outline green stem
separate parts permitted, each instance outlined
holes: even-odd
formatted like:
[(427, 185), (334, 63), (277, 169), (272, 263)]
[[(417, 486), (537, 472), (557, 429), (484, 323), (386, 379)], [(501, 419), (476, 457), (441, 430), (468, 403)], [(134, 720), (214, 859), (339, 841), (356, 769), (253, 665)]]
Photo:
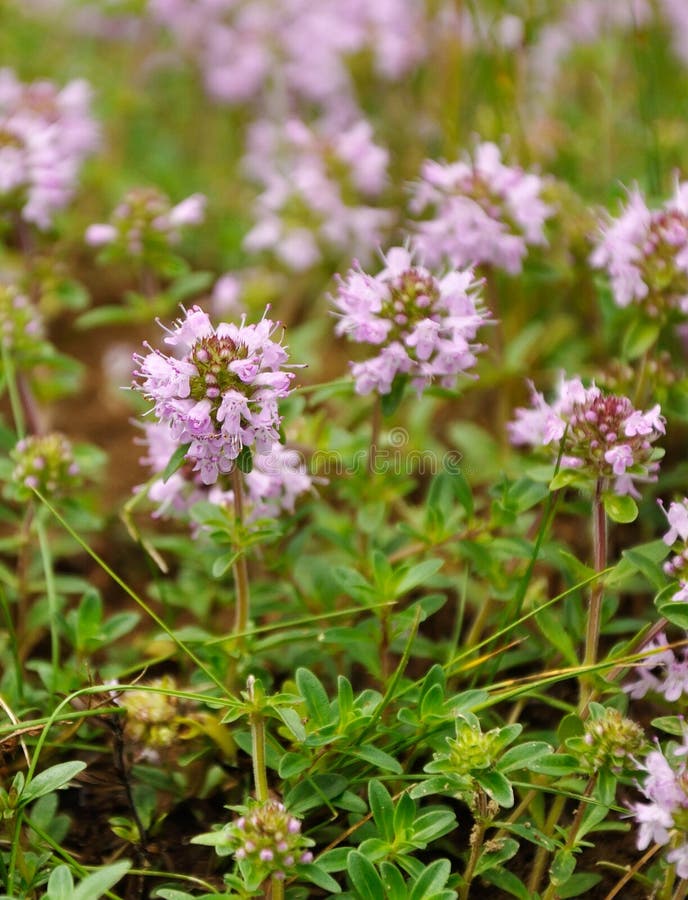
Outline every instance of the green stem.
[(285, 894), (285, 884), (283, 879), (280, 879), (273, 876), (271, 880), (271, 900), (284, 900)]
[(52, 676), (52, 688), (53, 692), (57, 691), (59, 676), (60, 651), (59, 644), (58, 617), (59, 611), (52, 562), (47, 533), (40, 513), (36, 518), (36, 528), (42, 560), (48, 604), (50, 624)]
[(459, 890), (459, 900), (467, 900), (476, 867), (482, 851), (485, 833), (488, 825), (487, 810), (487, 799), (483, 791), (479, 788), (476, 803), (476, 821), (470, 836), (470, 856), (463, 877), (463, 883)]
[[(528, 884), (528, 890), (534, 895), (537, 891), (544, 874), (549, 855), (549, 850), (542, 846), (537, 849)], [(554, 831), (563, 812), (567, 798), (560, 794), (555, 797), (543, 829), (543, 833), (549, 837), (553, 836)]]
[(382, 405), (380, 395), (377, 395), (374, 402), (371, 429), (371, 438), (368, 452), (367, 469), (369, 475), (374, 474), (376, 465), (377, 454), (382, 421)]
[[(587, 806), (586, 802), (592, 793), (597, 780), (597, 775), (595, 772), (589, 779), (569, 830), (566, 842), (564, 846), (564, 850), (571, 851), (576, 845), (578, 833), (580, 829)], [(543, 900), (556, 900), (558, 886), (550, 882), (543, 896)]]
[(12, 415), (19, 440), (23, 439), (26, 434), (26, 424), (19, 390), (12, 358), (10, 353), (4, 342), (0, 342), (3, 365)]
[(10, 649), (15, 670), (16, 688), (18, 700), (23, 701), (23, 671), (19, 654), (17, 633), (15, 629), (11, 610), (9, 604), (8, 598), (4, 587), (0, 584), (0, 606), (9, 638)]
[[(592, 667), (597, 663), (598, 648), (601, 625), (601, 618), (604, 584), (599, 578), (593, 585), (591, 590), (586, 633), (584, 663), (585, 668)], [(607, 526), (606, 515), (602, 501), (603, 479), (599, 478), (596, 483), (592, 509), (593, 543), (593, 566), (596, 573), (600, 573), (606, 568), (607, 552)], [(581, 706), (586, 705), (591, 689), (589, 685), (581, 688)]]
[[(252, 759), (256, 799), (260, 804), (268, 801), (268, 787), (266, 769), (266, 758), (265, 754), (266, 744), (265, 725), (264, 718), (261, 712), (256, 709), (249, 716), (252, 745)], [(255, 679), (252, 675), (247, 680), (248, 695), (250, 702), (255, 702)]]
[[(247, 563), (244, 551), (242, 550), (233, 568), (235, 581), (236, 599), (235, 624), (234, 628), (235, 636), (239, 639), (246, 631), (248, 626), (250, 605), (250, 595)], [(238, 530), (242, 527), (244, 519), (242, 477), (241, 472), (236, 465), (232, 472), (232, 480), (235, 516)]]

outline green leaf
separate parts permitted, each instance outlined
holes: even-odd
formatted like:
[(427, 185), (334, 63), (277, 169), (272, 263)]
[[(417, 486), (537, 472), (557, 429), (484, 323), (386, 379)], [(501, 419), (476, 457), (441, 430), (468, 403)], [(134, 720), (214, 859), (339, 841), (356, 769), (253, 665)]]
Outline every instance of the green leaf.
[(658, 339), (661, 329), (661, 324), (657, 321), (638, 317), (633, 320), (623, 336), (622, 347), (622, 353), (625, 359), (630, 360), (636, 359), (652, 347)]
[(612, 520), (618, 523), (624, 524), (633, 522), (637, 518), (638, 512), (638, 508), (634, 499), (627, 495), (621, 496), (611, 492), (605, 492), (602, 496), (602, 500), (605, 511), (608, 517)]
[(607, 807), (613, 806), (616, 793), (617, 781), (616, 777), (606, 768), (601, 768), (598, 772), (598, 777), (595, 794), (600, 803)]
[(299, 774), (308, 768), (311, 761), (309, 756), (291, 752), (287, 752), (281, 758), (278, 770), (279, 776), (284, 779), (289, 779)]
[(186, 892), (168, 888), (158, 888), (152, 896), (158, 898), (163, 898), (163, 900), (198, 900), (198, 896), (190, 894)]
[(323, 890), (327, 892), (336, 894), (341, 892), (341, 887), (321, 866), (316, 863), (302, 864), (296, 865), (296, 871), (298, 876), (314, 884)]
[(306, 741), (307, 733), (299, 715), (293, 708), (280, 706), (275, 708), (275, 713), (282, 721), (297, 741), (302, 742)]
[(456, 818), (453, 811), (444, 807), (433, 807), (426, 810), (416, 818), (413, 824), (413, 839), (415, 843), (424, 845), (452, 831), (456, 826)]
[(381, 395), (380, 399), (383, 416), (387, 418), (394, 414), (402, 401), (406, 386), (408, 383), (408, 376), (404, 374), (397, 374), (393, 380), (390, 392), (386, 394)]
[(623, 551), (623, 557), (627, 559), (643, 574), (657, 591), (665, 586), (667, 579), (661, 564), (669, 552), (669, 547), (661, 540), (657, 540), (638, 547)]
[(320, 854), (318, 858), (318, 866), (322, 869), (329, 872), (336, 872), (345, 870), (347, 861), (351, 848), (349, 847), (338, 847)]
[(163, 483), (166, 483), (184, 464), (187, 453), (192, 443), (188, 442), (178, 447), (173, 453), (163, 471), (161, 476)]
[(375, 747), (365, 743), (363, 746), (353, 753), (354, 756), (364, 760), (377, 768), (397, 774), (401, 774), (403, 770), (400, 764), (394, 757)]
[(578, 760), (574, 756), (561, 753), (552, 753), (551, 755), (541, 757), (533, 763), (531, 770), (540, 774), (563, 777), (578, 772), (579, 768)]
[(495, 886), (521, 900), (533, 900), (533, 894), (517, 876), (507, 870), (494, 868), (489, 870), (482, 876), (483, 880)]
[(576, 865), (575, 857), (571, 851), (566, 849), (561, 849), (555, 855), (550, 870), (550, 876), (553, 884), (558, 887), (566, 883), (573, 873)]
[(685, 720), (683, 716), (665, 716), (652, 719), (651, 725), (656, 728), (670, 734), (681, 737), (685, 734)]
[(394, 839), (394, 805), (390, 795), (384, 786), (377, 780), (372, 780), (369, 785), (368, 792), (369, 805), (372, 813), (375, 824), (381, 837), (385, 840), (391, 843)]
[(446, 859), (438, 859), (429, 865), (415, 883), (409, 896), (409, 900), (422, 900), (432, 897), (444, 888), (451, 872), (451, 863)]
[[(601, 803), (590, 802), (586, 804), (586, 808), (581, 820), (581, 823), (577, 837), (577, 843), (580, 843), (585, 836), (595, 830), (606, 818), (609, 813), (610, 808), (603, 799)], [(611, 804), (614, 800), (616, 783), (616, 779), (614, 779), (614, 787), (610, 792), (606, 787), (603, 794), (607, 795), (611, 794)]]
[(592, 873), (576, 873), (569, 878), (563, 885), (559, 886), (557, 893), (558, 897), (564, 900), (580, 896), (588, 892), (602, 880), (602, 876)]
[(399, 799), (394, 811), (393, 828), (393, 832), (398, 836), (403, 836), (411, 829), (415, 832), (420, 827), (417, 820), (414, 822), (416, 815), (416, 805), (408, 793), (404, 793)]
[(498, 771), (494, 770), (490, 771), (480, 771), (474, 774), (474, 778), (491, 798), (502, 807), (507, 808), (512, 808), (514, 801), (513, 790), (507, 778)]
[(425, 582), (443, 566), (443, 560), (435, 558), (429, 559), (411, 566), (402, 573), (395, 587), (395, 596), (401, 596), (419, 585)]
[(362, 854), (353, 849), (349, 855), (347, 862), (347, 872), (356, 891), (361, 900), (385, 900), (384, 886), (380, 877), (372, 863)]
[(542, 609), (535, 616), (535, 620), (538, 627), (547, 640), (560, 652), (568, 664), (572, 666), (577, 665), (578, 660), (576, 650), (572, 640), (569, 634), (560, 619), (548, 609)]
[(498, 764), (498, 768), (501, 773), (505, 774), (510, 771), (522, 769), (529, 770), (534, 762), (541, 757), (552, 752), (552, 747), (544, 742), (532, 741), (523, 743), (508, 750), (500, 757)]
[(366, 603), (370, 603), (376, 594), (374, 587), (366, 580), (364, 576), (355, 569), (345, 566), (335, 566), (333, 570), (334, 577), (341, 589), (354, 599), (360, 602)]
[(581, 476), (577, 470), (563, 468), (551, 479), (549, 486), (549, 491), (556, 491), (575, 484), (580, 484)]
[(507, 861), (513, 857), (518, 851), (519, 845), (517, 841), (510, 838), (505, 838), (500, 841), (500, 847), (491, 851), (484, 850), (479, 858), (475, 871), (475, 875), (479, 875), (486, 871)]
[(86, 763), (79, 761), (72, 761), (56, 765), (36, 775), (24, 788), (21, 795), (21, 804), (23, 805), (53, 791), (66, 787), (72, 779), (86, 768)]
[(337, 703), (340, 722), (344, 722), (353, 714), (354, 700), (353, 690), (350, 682), (345, 676), (339, 675), (337, 681), (338, 688)]
[(72, 896), (72, 900), (96, 900), (121, 880), (131, 866), (130, 861), (124, 860), (100, 868), (87, 876), (78, 885)]
[(557, 732), (557, 737), (562, 745), (569, 737), (578, 737), (584, 735), (584, 725), (577, 713), (570, 713), (564, 716), (559, 725)]
[[(657, 609), (660, 615), (676, 626), (683, 629), (688, 630), (688, 602), (683, 602), (670, 600), (666, 600), (662, 602), (657, 602)], [(675, 594), (678, 587), (674, 584), (669, 586), (671, 595)], [(659, 601), (659, 596), (666, 596), (667, 591), (662, 591), (656, 600)]]
[(73, 900), (74, 890), (74, 884), (72, 874), (68, 866), (64, 865), (60, 865), (52, 871), (48, 883), (48, 895), (47, 900)]
[(408, 894), (405, 880), (398, 868), (393, 864), (384, 860), (380, 865), (380, 873), (386, 894), (387, 900), (407, 900)]
[(211, 576), (216, 579), (220, 578), (232, 567), (242, 554), (239, 552), (232, 551), (218, 556), (213, 562), (211, 568)]
[(315, 674), (304, 668), (299, 668), (296, 673), (296, 683), (299, 691), (304, 700), (309, 717), (319, 726), (324, 726), (330, 723), (332, 718), (329, 699), (323, 686)]
[(310, 776), (300, 782), (285, 796), (284, 801), (285, 806), (296, 815), (301, 815), (310, 810), (318, 807), (325, 806), (332, 800), (345, 791), (348, 786), (348, 780), (343, 776), (331, 773), (324, 773)]
[(494, 822), (495, 826), (502, 828), (538, 846), (542, 847), (550, 852), (554, 852), (557, 846), (554, 840), (530, 822), (522, 823)]

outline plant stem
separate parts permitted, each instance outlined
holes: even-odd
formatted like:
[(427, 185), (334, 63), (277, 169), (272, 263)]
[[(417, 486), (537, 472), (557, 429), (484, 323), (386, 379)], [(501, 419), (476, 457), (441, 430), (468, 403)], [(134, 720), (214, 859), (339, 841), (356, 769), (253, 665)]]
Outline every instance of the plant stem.
[(59, 612), (52, 562), (46, 529), (40, 514), (36, 518), (36, 528), (39, 544), (44, 574), (46, 593), (48, 605), (50, 624), (52, 679), (51, 683), (53, 692), (57, 691), (59, 676), (60, 648), (59, 643), (58, 618)]
[[(564, 846), (564, 850), (572, 850), (576, 844), (576, 840), (585, 812), (587, 806), (586, 801), (594, 789), (597, 779), (597, 774), (593, 773), (589, 779), (569, 830), (566, 842)], [(555, 900), (558, 886), (550, 882), (543, 896), (543, 900)]]
[[(234, 626), (235, 637), (240, 638), (246, 631), (248, 626), (250, 605), (250, 597), (248, 571), (246, 557), (242, 550), (233, 568), (235, 581), (236, 597), (235, 628)], [(244, 520), (243, 507), (243, 493), (241, 472), (236, 465), (232, 472), (232, 481), (234, 500), (234, 506), (237, 528), (241, 528)]]
[(459, 900), (467, 900), (475, 870), (483, 848), (484, 837), (488, 824), (487, 798), (482, 789), (478, 789), (476, 800), (476, 820), (470, 836), (470, 856), (463, 877), (463, 883), (459, 890)]
[[(266, 802), (268, 798), (268, 789), (265, 756), (266, 741), (264, 717), (256, 706), (249, 717), (252, 745), (252, 760), (256, 799), (260, 803)], [(249, 676), (247, 683), (248, 700), (253, 703), (256, 701), (255, 689), (256, 682), (254, 676)]]
[(9, 644), (15, 671), (17, 697), (21, 702), (23, 699), (23, 670), (19, 653), (18, 635), (15, 629), (8, 598), (4, 587), (0, 584), (0, 607), (9, 639)]
[[(606, 515), (602, 501), (603, 479), (599, 478), (596, 483), (592, 509), (593, 541), (593, 565), (595, 572), (600, 573), (606, 568), (607, 552), (607, 526)], [(593, 583), (591, 590), (585, 643), (584, 666), (587, 667), (596, 665), (601, 624), (601, 616), (604, 586), (600, 579)], [(581, 707), (587, 703), (588, 695), (591, 691), (591, 687), (583, 682), (581, 690)]]
[(374, 474), (375, 470), (382, 419), (382, 405), (380, 396), (378, 394), (374, 401), (370, 443), (368, 452), (367, 469), (369, 475)]
[(26, 427), (24, 413), (22, 406), (21, 396), (18, 387), (13, 361), (10, 353), (4, 342), (0, 341), (0, 348), (12, 415), (17, 436), (20, 440), (24, 438), (26, 434)]
[[(541, 846), (537, 849), (528, 883), (528, 890), (535, 895), (538, 889), (544, 873), (549, 856), (550, 851), (543, 846)], [(563, 812), (567, 798), (560, 794), (555, 797), (553, 802), (543, 830), (545, 834), (550, 838), (553, 833)]]
[(282, 900), (285, 896), (285, 884), (283, 879), (280, 879), (273, 876), (271, 880), (271, 885), (270, 896), (271, 900)]

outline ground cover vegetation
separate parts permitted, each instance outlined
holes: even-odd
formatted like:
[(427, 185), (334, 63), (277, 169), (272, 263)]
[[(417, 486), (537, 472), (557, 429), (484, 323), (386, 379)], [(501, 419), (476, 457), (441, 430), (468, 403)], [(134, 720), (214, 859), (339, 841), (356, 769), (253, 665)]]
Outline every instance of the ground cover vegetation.
[(0, 11), (0, 898), (49, 900), (340, 897), (379, 900), (642, 898), (680, 900), (688, 895), (688, 468), (688, 21), (685, 0), (220, 0), (3, 0)]

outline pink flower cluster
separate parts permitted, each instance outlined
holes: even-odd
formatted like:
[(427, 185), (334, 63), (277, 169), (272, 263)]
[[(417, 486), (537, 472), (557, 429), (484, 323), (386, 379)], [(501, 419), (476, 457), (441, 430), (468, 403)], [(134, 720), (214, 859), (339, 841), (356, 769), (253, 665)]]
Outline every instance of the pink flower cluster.
[(296, 270), (306, 269), (320, 260), (324, 253), (364, 255), (380, 242), (381, 233), (390, 223), (390, 212), (360, 203), (361, 197), (371, 198), (379, 195), (385, 184), (388, 152), (373, 142), (370, 124), (360, 119), (345, 130), (330, 123), (311, 128), (299, 120), (293, 119), (285, 123), (258, 122), (250, 130), (245, 166), (249, 175), (264, 188), (256, 203), (257, 223), (245, 238), (244, 247), (250, 251), (272, 250), (286, 266)]
[(663, 540), (669, 546), (673, 547), (673, 556), (664, 563), (664, 571), (670, 577), (678, 580), (679, 588), (672, 599), (678, 602), (688, 602), (688, 498), (680, 502), (672, 502), (667, 510), (662, 506), (670, 526), (669, 530), (664, 536)]
[(271, 338), (280, 326), (265, 317), (258, 324), (221, 324), (214, 329), (207, 314), (198, 307), (192, 307), (169, 331), (165, 342), (175, 349), (177, 356), (169, 356), (146, 345), (150, 352), (134, 357), (138, 366), (134, 386), (153, 402), (153, 409), (158, 421), (166, 425), (176, 446), (189, 445), (185, 457), (205, 485), (214, 484), (220, 475), (232, 472), (242, 451), (267, 455), (279, 441), (280, 416), (278, 410), (278, 400), (288, 395), (293, 374), (282, 370), (288, 358), (285, 348)]
[(88, 227), (85, 237), (87, 243), (95, 247), (115, 245), (127, 256), (142, 257), (148, 247), (160, 245), (168, 247), (179, 241), (181, 228), (201, 224), (204, 218), (206, 198), (200, 194), (193, 194), (173, 207), (164, 194), (154, 188), (137, 188), (128, 192), (113, 212), (109, 223), (95, 223)]
[(382, 76), (398, 78), (426, 53), (424, 38), (424, 10), (415, 0), (379, 0), (375, 4), (362, 0), (267, 0), (149, 0), (149, 10), (155, 19), (170, 30), (179, 44), (200, 65), (209, 95), (220, 101), (230, 103), (246, 102), (259, 96), (273, 96), (276, 101), (297, 99), (335, 111), (351, 113), (355, 109), (354, 90), (348, 66), (348, 58), (364, 51), (372, 52), (376, 69)]
[(634, 699), (641, 699), (649, 692), (655, 692), (664, 696), (667, 701), (674, 703), (684, 694), (688, 694), (688, 649), (684, 647), (679, 653), (669, 648), (665, 633), (660, 633), (655, 640), (647, 644), (649, 655), (634, 667), (637, 680), (624, 685), (624, 690)]
[(655, 480), (658, 465), (654, 460), (652, 445), (666, 429), (659, 405), (646, 412), (637, 411), (627, 397), (606, 394), (594, 384), (587, 389), (578, 378), (560, 380), (557, 398), (550, 404), (531, 384), (532, 408), (517, 408), (515, 420), (508, 425), (511, 442), (518, 445), (549, 446), (558, 454), (560, 442), (564, 442), (561, 464), (564, 468), (574, 468), (595, 479), (613, 480), (615, 492), (639, 497), (634, 481)]
[[(297, 497), (312, 491), (313, 482), (299, 453), (275, 442), (266, 454), (254, 454), (252, 471), (244, 475), (246, 519), (252, 521), (263, 518), (277, 518), (282, 512), (293, 513)], [(195, 503), (205, 500), (219, 506), (233, 507), (233, 490), (224, 488), (220, 479), (210, 486), (204, 485), (199, 471), (193, 471), (191, 464), (187, 464), (164, 481), (160, 479), (154, 482), (148, 491), (149, 498), (158, 505), (156, 516), (161, 517), (187, 512)], [(178, 446), (169, 424), (161, 422), (143, 423), (144, 437), (140, 442), (147, 451), (140, 462), (149, 468), (152, 475), (161, 475)]]
[(390, 393), (396, 375), (407, 375), (419, 393), (436, 379), (444, 386), (453, 387), (458, 375), (467, 372), (475, 363), (480, 346), (473, 343), (478, 329), (486, 320), (486, 312), (477, 305), (475, 291), (477, 286), (470, 270), (450, 272), (438, 279), (423, 267), (414, 265), (412, 254), (406, 248), (396, 247), (389, 250), (384, 259), (386, 266), (375, 276), (367, 274), (360, 267), (352, 268), (345, 279), (340, 279), (337, 292), (332, 298), (339, 319), (335, 331), (380, 349), (376, 356), (364, 362), (351, 364), (357, 392), (364, 395), (373, 391), (383, 394)]
[(642, 303), (645, 311), (653, 317), (674, 309), (684, 315), (688, 314), (688, 182), (677, 183), (674, 195), (660, 210), (650, 211), (637, 187), (629, 193), (628, 204), (617, 219), (610, 220), (603, 228), (601, 238), (591, 257), (592, 264), (607, 271), (610, 277), (615, 301), (621, 308), (633, 303)]
[(688, 773), (685, 757), (688, 752), (688, 746), (680, 746), (669, 759), (659, 749), (651, 751), (646, 758), (642, 769), (648, 774), (640, 788), (648, 802), (631, 804), (631, 809), (639, 828), (637, 843), (638, 849), (643, 850), (653, 842), (663, 846), (671, 844), (672, 848), (666, 857), (668, 862), (676, 866), (676, 873), (679, 878), (688, 878), (688, 843), (685, 826), (688, 795), (686, 788)]
[(85, 81), (72, 81), (61, 90), (48, 80), (27, 84), (21, 83), (9, 69), (0, 69), (0, 207), (19, 210), (23, 219), (41, 228), (49, 228), (56, 212), (65, 207), (73, 195), (81, 165), (97, 146), (99, 133), (98, 128), (90, 113), (91, 90)]
[(504, 164), (498, 147), (491, 143), (483, 143), (476, 148), (473, 160), (444, 164), (429, 160), (424, 163), (420, 180), (412, 188), (411, 211), (418, 215), (429, 209), (432, 217), (417, 223), (415, 242), (425, 262), (430, 266), (445, 262), (457, 267), (482, 264), (494, 266), (513, 274), (520, 272), (529, 245), (541, 245), (546, 242), (543, 227), (552, 210), (542, 199), (543, 182), (538, 176)]

